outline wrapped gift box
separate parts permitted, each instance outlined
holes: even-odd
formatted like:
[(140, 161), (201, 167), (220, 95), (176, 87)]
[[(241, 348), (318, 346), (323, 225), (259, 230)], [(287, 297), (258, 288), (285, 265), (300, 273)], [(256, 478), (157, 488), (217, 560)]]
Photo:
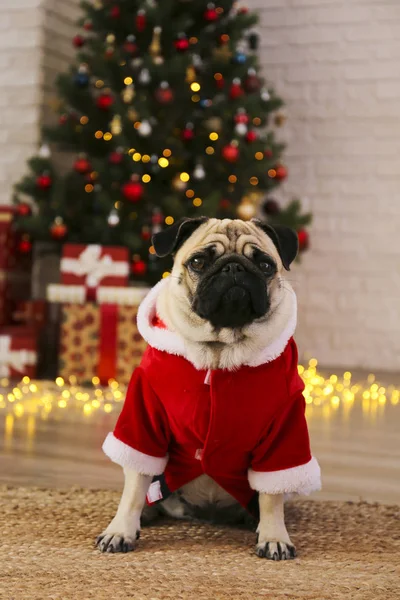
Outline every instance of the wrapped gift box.
[(0, 377), (4, 377), (12, 379), (20, 379), (24, 376), (28, 376), (33, 379), (36, 375), (37, 351), (36, 338), (37, 338), (35, 329), (31, 327), (17, 326), (3, 327), (0, 331)]
[(63, 246), (63, 254), (60, 265), (61, 285), (71, 287), (75, 292), (79, 290), (86, 300), (95, 300), (98, 286), (124, 287), (128, 285), (129, 269), (129, 253), (126, 248), (110, 246), (69, 244)]
[(47, 302), (44, 300), (29, 300), (25, 301), (16, 301), (12, 316), (13, 323), (21, 324), (33, 327), (36, 331), (40, 332), (45, 325), (47, 312)]
[(59, 359), (59, 373), (66, 381), (71, 376), (75, 376), (78, 383), (88, 383), (95, 377), (99, 377), (102, 384), (106, 384), (110, 379), (115, 379), (119, 382), (127, 384), (135, 367), (140, 363), (146, 344), (138, 332), (136, 321), (138, 305), (104, 304), (87, 303), (83, 304), (68, 303), (62, 305), (61, 311), (62, 315), (61, 321)]

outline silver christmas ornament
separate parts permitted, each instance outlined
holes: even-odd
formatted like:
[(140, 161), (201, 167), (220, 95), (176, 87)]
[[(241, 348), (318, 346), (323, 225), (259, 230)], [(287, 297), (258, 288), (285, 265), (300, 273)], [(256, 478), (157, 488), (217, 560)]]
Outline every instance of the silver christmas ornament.
[(151, 134), (152, 130), (152, 128), (149, 122), (150, 121), (145, 120), (141, 122), (141, 123), (137, 130), (140, 136), (145, 137), (149, 136)]
[(108, 224), (110, 227), (114, 227), (119, 224), (120, 220), (119, 216), (116, 210), (114, 208), (110, 213), (107, 220)]

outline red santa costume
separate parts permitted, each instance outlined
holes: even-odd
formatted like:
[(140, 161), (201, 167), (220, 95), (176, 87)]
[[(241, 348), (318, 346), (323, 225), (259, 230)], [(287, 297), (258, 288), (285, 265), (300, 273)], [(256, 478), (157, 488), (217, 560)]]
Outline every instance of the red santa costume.
[(155, 476), (148, 495), (149, 503), (163, 499), (170, 493), (205, 473), (213, 479), (242, 505), (252, 511), (259, 492), (271, 494), (307, 494), (320, 488), (320, 470), (316, 459), (311, 456), (308, 432), (305, 416), (304, 386), (297, 369), (297, 349), (292, 336), (296, 325), (296, 299), (293, 292), (292, 313), (285, 331), (250, 362), (233, 371), (223, 370), (206, 371), (197, 369), (185, 356), (185, 342), (180, 336), (157, 323), (156, 303), (163, 281), (154, 287), (139, 309), (138, 326), (140, 332), (149, 345), (138, 368), (134, 372), (129, 385), (125, 402), (114, 431), (107, 436), (102, 449), (114, 462), (143, 474)]

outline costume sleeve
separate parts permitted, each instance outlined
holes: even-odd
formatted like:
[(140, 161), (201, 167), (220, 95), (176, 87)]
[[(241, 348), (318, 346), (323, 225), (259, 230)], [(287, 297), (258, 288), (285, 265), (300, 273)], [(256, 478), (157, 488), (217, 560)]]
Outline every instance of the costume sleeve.
[(260, 492), (271, 494), (291, 493), (308, 494), (320, 488), (320, 470), (317, 460), (311, 456), (308, 431), (305, 416), (305, 403), (303, 395), (299, 392), (285, 403), (284, 409), (278, 413), (269, 429), (256, 448), (253, 453), (251, 468), (248, 475), (251, 488)]
[(170, 435), (168, 421), (163, 407), (146, 378), (142, 367), (137, 367), (133, 374), (128, 389), (124, 405), (113, 433), (109, 433), (103, 445), (103, 450), (110, 459), (124, 467), (130, 468), (142, 474), (151, 475), (159, 475), (163, 473), (168, 460), (167, 453)]

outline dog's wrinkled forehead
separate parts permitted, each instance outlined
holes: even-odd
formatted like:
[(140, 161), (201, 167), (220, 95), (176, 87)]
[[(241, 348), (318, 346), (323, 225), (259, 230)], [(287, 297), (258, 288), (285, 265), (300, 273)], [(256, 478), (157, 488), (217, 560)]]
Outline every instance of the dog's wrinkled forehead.
[(209, 246), (213, 246), (217, 256), (221, 256), (225, 254), (237, 254), (251, 257), (255, 247), (259, 248), (274, 259), (280, 268), (281, 260), (276, 247), (268, 235), (253, 223), (227, 219), (222, 220), (216, 219), (211, 219), (196, 230), (178, 252), (176, 257), (179, 262), (183, 262), (195, 252)]

